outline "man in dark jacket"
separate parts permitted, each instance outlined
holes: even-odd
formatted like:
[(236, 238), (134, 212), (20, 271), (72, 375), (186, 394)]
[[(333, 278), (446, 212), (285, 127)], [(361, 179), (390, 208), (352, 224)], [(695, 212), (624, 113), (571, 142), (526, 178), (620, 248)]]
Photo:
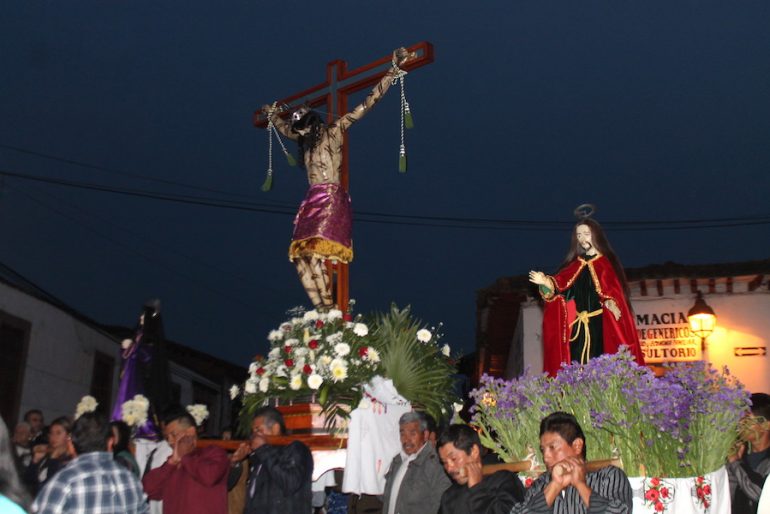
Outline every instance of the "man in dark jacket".
[(469, 426), (462, 424), (455, 424), (450, 426), (442, 433), (437, 442), (438, 452), (445, 470), (455, 483), (443, 493), (440, 514), (508, 514), (516, 503), (521, 502), (524, 497), (524, 488), (516, 473), (508, 471), (499, 471), (485, 478), (482, 474), (482, 448), (478, 434)]
[[(256, 411), (253, 418), (249, 460), (250, 475), (246, 487), (246, 497), (244, 514), (310, 514), (312, 510), (312, 495), (311, 488), (313, 461), (311, 452), (302, 442), (294, 441), (285, 447), (266, 444), (266, 437), (285, 435), (285, 425), (281, 413), (273, 407), (263, 407)], [(228, 482), (229, 485), (237, 483), (241, 473), (241, 466), (232, 469)], [(239, 456), (246, 453), (245, 448), (239, 448), (232, 460), (237, 462)]]
[(744, 421), (741, 438), (744, 442), (737, 455), (731, 457), (727, 467), (732, 499), (732, 512), (751, 514), (757, 512), (758, 501), (766, 478), (770, 473), (770, 395), (763, 393), (753, 393), (751, 397), (751, 416)]

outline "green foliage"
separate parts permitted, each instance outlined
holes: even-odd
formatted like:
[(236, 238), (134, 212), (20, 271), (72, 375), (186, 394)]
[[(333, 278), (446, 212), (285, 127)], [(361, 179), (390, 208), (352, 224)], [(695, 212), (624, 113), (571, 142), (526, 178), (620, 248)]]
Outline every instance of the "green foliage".
[[(382, 366), (385, 376), (391, 379), (398, 392), (405, 398), (410, 401), (415, 409), (424, 410), (437, 420), (444, 418), (451, 409), (453, 403), (458, 400), (453, 390), (453, 377), (456, 372), (456, 367), (453, 359), (438, 346), (440, 335), (426, 329), (419, 319), (412, 317), (409, 306), (400, 310), (394, 303), (388, 313), (377, 315), (374, 322), (373, 343), (382, 352)], [(418, 333), (421, 329), (432, 334), (429, 341), (423, 342), (418, 339)]]

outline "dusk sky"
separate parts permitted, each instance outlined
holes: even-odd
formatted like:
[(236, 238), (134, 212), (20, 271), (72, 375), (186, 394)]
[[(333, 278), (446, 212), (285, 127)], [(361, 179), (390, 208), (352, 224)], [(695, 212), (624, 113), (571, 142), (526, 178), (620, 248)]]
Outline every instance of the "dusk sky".
[(244, 366), (267, 349), (266, 334), (282, 322), (287, 308), (308, 303), (287, 255), (293, 216), (308, 184), (303, 172), (276, 156), (273, 191), (260, 192), (267, 165), (267, 132), (252, 126), (252, 113), (261, 106), (324, 81), (326, 63), (341, 58), (352, 69), (389, 54), (394, 48), (429, 40), (435, 47), (435, 62), (407, 75), (406, 89), (417, 126), (407, 133), (408, 173), (398, 174), (399, 102), (396, 88), (349, 132), (355, 259), (351, 267), (351, 293), (359, 313), (385, 309), (395, 300), (432, 325), (443, 322), (444, 340), (457, 350), (473, 351), (475, 332), (475, 293), (501, 276), (520, 275), (534, 268), (553, 273), (566, 252), (576, 205), (592, 202), (620, 259), (627, 267), (674, 261), (688, 265), (770, 258), (770, 3), (694, 1), (341, 2), (12, 0), (0, 6), (0, 261), (99, 323), (133, 326), (145, 299), (160, 297), (168, 338)]

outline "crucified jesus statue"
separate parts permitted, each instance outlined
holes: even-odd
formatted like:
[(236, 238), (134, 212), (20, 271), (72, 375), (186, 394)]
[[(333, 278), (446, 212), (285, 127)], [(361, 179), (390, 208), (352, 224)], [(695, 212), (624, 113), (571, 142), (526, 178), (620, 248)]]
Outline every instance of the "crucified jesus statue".
[(320, 114), (305, 106), (300, 107), (291, 114), (290, 121), (284, 120), (275, 106), (263, 105), (262, 110), (280, 133), (298, 144), (300, 165), (306, 170), (310, 186), (294, 220), (294, 229), (288, 257), (294, 264), (305, 291), (316, 309), (327, 310), (334, 306), (331, 279), (325, 268), (325, 260), (349, 263), (353, 258), (351, 234), (352, 216), (350, 196), (340, 183), (343, 152), (343, 136), (352, 124), (361, 119), (384, 95), (401, 72), (400, 67), (413, 56), (403, 47), (393, 51), (393, 66), (374, 87), (362, 103), (333, 123), (326, 125)]

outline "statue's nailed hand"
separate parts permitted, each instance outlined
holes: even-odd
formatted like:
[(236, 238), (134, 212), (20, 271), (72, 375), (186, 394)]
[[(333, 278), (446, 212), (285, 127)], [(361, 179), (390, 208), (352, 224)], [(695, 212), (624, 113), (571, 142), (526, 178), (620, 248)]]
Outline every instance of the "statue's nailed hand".
[(619, 308), (614, 300), (610, 299), (605, 302), (604, 307), (612, 313), (616, 321), (620, 320), (621, 313)]
[(393, 61), (396, 66), (400, 67), (406, 62), (411, 59), (415, 57), (415, 53), (410, 53), (406, 48), (401, 47), (393, 51)]

